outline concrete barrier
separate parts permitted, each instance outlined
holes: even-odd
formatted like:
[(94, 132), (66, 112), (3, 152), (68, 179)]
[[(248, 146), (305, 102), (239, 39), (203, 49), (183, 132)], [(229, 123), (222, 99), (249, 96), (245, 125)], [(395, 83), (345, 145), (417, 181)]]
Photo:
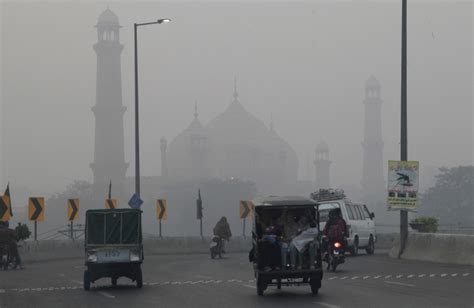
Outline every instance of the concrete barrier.
[[(408, 238), (406, 246), (401, 258), (405, 259), (427, 261), (442, 263), (469, 265), (474, 265), (474, 235), (443, 234), (411, 233)], [(398, 258), (399, 246), (399, 238), (395, 238), (394, 245), (389, 254), (393, 258)]]
[[(64, 240), (46, 240), (44, 241), (28, 241), (21, 244), (20, 254), (24, 262), (28, 263), (40, 261), (57, 260), (75, 258), (84, 258), (84, 242), (81, 240), (76, 241)], [(169, 254), (209, 253), (210, 238), (192, 237), (170, 237), (161, 239), (155, 238), (148, 238), (144, 240), (144, 251), (145, 255)], [(226, 246), (226, 251), (230, 253), (241, 252), (248, 252), (251, 248), (251, 238), (234, 237)]]

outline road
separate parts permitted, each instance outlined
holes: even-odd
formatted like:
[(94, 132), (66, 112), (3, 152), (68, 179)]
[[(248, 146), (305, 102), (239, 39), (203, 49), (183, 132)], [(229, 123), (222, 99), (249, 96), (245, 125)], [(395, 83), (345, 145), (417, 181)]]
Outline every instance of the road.
[(192, 307), (290, 307), (320, 307), (324, 308), (359, 307), (474, 307), (474, 272), (472, 267), (403, 260), (390, 259), (385, 254), (363, 255), (348, 258), (336, 273), (325, 273), (322, 288), (317, 296), (312, 295), (309, 286), (291, 287), (284, 287), (280, 290), (270, 287), (262, 298), (257, 296), (251, 266), (247, 260), (247, 254), (229, 254), (223, 260), (212, 260), (206, 255), (171, 255), (147, 256), (143, 265), (145, 286), (138, 290), (131, 281), (125, 278), (119, 279), (119, 285), (115, 288), (111, 287), (109, 280), (100, 280), (93, 285), (93, 289), (87, 292), (82, 289), (82, 277), (84, 268), (81, 259), (73, 259), (29, 264), (26, 269), (0, 272), (0, 307)]

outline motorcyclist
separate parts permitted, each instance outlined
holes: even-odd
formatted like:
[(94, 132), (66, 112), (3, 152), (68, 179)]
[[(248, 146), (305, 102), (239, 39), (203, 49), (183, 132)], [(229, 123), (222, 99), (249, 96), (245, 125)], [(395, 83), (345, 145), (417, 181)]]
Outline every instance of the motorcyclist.
[(323, 251), (325, 251), (327, 257), (328, 247), (329, 243), (332, 243), (336, 241), (341, 241), (346, 247), (345, 238), (349, 237), (347, 225), (345, 221), (342, 217), (341, 208), (334, 208), (329, 213), (329, 220), (327, 221), (323, 231), (323, 235), (327, 238), (323, 243)]
[(18, 267), (23, 270), (23, 267), (21, 263), (21, 259), (18, 250), (17, 242), (18, 238), (17, 234), (15, 230), (9, 228), (9, 224), (7, 220), (6, 222), (0, 222), (0, 244), (8, 249), (10, 253), (15, 261), (14, 269)]
[(225, 253), (225, 241), (229, 241), (232, 236), (232, 235), (229, 224), (228, 225), (227, 219), (224, 215), (216, 224), (213, 230), (213, 234), (217, 236), (222, 239), (222, 252)]

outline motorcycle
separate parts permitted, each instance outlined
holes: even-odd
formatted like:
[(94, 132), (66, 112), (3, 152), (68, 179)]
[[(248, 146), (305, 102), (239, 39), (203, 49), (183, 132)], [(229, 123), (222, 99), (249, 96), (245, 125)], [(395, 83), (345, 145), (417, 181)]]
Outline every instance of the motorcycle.
[(0, 245), (0, 268), (1, 268), (6, 271), (7, 269), (8, 271), (9, 267), (13, 267), (14, 265), (13, 258), (10, 252), (10, 248), (8, 244), (4, 244)]
[[(327, 263), (327, 270), (331, 270), (331, 271), (335, 272), (338, 265), (344, 263), (345, 261), (345, 249), (343, 241), (337, 241), (337, 240), (329, 243), (325, 258), (324, 258)], [(328, 241), (327, 239), (324, 240)]]
[(224, 240), (218, 236), (214, 235), (211, 240), (210, 246), (210, 250), (211, 258), (213, 259), (217, 256), (220, 258), (222, 258), (222, 254), (224, 253), (223, 249), (224, 245)]

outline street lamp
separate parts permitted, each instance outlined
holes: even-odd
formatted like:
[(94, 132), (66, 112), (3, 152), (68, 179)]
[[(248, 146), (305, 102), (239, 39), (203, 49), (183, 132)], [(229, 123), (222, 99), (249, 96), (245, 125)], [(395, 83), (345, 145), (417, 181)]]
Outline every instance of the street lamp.
[(140, 198), (140, 174), (139, 137), (139, 109), (138, 70), (138, 59), (137, 36), (137, 28), (140, 26), (144, 26), (148, 25), (157, 24), (167, 23), (171, 21), (170, 19), (158, 19), (157, 21), (145, 23), (134, 23), (134, 55), (135, 77), (135, 194)]

